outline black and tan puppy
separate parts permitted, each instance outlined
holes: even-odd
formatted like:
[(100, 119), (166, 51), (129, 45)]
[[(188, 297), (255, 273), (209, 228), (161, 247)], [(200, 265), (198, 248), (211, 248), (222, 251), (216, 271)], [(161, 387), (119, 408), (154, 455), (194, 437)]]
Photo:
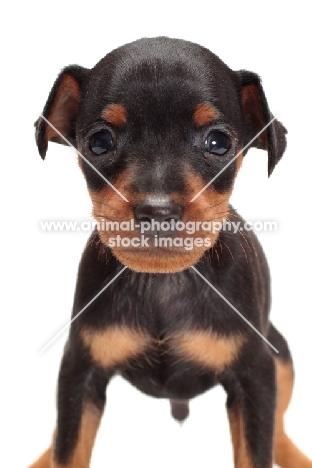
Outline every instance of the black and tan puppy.
[[(58, 419), (52, 445), (32, 467), (37, 468), (88, 468), (95, 435), (104, 409), (106, 386), (117, 372), (143, 392), (156, 397), (171, 399), (173, 417), (181, 421), (188, 415), (188, 400), (218, 384), (222, 385), (228, 394), (227, 409), (233, 441), (235, 468), (270, 468), (274, 462), (284, 468), (312, 468), (312, 463), (294, 445), (284, 432), (283, 417), (291, 396), (293, 380), (293, 367), (287, 344), (268, 319), (270, 304), (270, 283), (267, 263), (257, 239), (249, 231), (239, 230), (236, 234), (212, 227), (225, 220), (244, 223), (229, 204), (232, 188), (248, 143), (252, 140), (251, 146), (267, 150), (269, 175), (285, 151), (285, 128), (271, 116), (258, 75), (247, 71), (233, 72), (215, 55), (201, 46), (179, 40), (158, 38), (139, 40), (111, 52), (91, 70), (76, 66), (66, 67), (55, 82), (43, 112), (37, 123), (36, 137), (40, 154), (44, 159), (49, 141), (74, 145), (79, 151), (79, 164), (85, 177), (93, 204), (93, 213), (100, 226), (91, 236), (81, 260), (73, 309), (73, 321), (60, 370), (58, 388)], [(193, 233), (181, 228), (189, 223), (197, 227)], [(152, 229), (141, 235), (150, 224)]]

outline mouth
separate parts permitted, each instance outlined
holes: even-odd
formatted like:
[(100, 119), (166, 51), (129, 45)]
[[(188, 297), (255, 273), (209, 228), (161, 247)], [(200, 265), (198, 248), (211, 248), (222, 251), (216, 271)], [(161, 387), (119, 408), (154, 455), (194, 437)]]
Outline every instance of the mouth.
[(173, 273), (187, 269), (198, 261), (205, 251), (195, 254), (194, 256), (194, 252), (186, 252), (181, 249), (157, 248), (152, 249), (143, 249), (139, 250), (123, 249), (116, 249), (112, 251), (120, 262), (137, 272), (154, 273)]
[[(222, 222), (228, 211), (228, 196), (224, 196), (220, 205), (220, 195), (215, 195), (213, 191), (213, 196), (201, 197), (200, 201), (193, 203), (187, 200), (193, 195), (188, 193), (187, 197), (179, 200), (178, 196), (158, 195), (141, 197), (141, 200), (132, 200), (129, 195), (130, 203), (126, 205), (112, 194), (109, 198), (105, 192), (95, 197), (93, 201), (94, 205), (93, 214), (99, 223), (98, 228), (100, 239), (112, 252), (117, 259), (123, 264), (136, 272), (155, 273), (173, 273), (185, 270), (196, 264), (200, 259), (215, 243), (219, 235), (219, 231), (222, 227)], [(105, 203), (100, 201), (105, 199)], [(219, 225), (217, 229), (215, 223)]]
[(114, 238), (107, 232), (100, 231), (100, 237), (103, 243), (110, 248), (115, 256), (119, 261), (133, 270), (138, 272), (155, 273), (172, 273), (184, 270), (188, 268), (199, 261), (207, 249), (211, 247), (215, 241), (217, 236), (205, 235), (200, 237), (186, 236), (159, 236), (135, 235), (135, 233), (130, 237), (126, 237), (124, 233), (114, 233)]
[(191, 252), (187, 251), (183, 248), (177, 247), (168, 247), (152, 246), (154, 247), (146, 248), (143, 247), (139, 248), (126, 248), (118, 250), (124, 252), (130, 255), (136, 256), (139, 255), (144, 255), (152, 257), (158, 257), (160, 258), (165, 257), (169, 258), (178, 257), (189, 257), (193, 254)]

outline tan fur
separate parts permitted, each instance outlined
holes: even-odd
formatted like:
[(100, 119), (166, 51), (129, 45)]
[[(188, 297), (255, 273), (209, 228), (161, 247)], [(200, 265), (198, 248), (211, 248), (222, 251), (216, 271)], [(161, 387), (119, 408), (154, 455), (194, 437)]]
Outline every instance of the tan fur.
[[(122, 222), (123, 221), (127, 221), (133, 218), (133, 214), (132, 203), (138, 203), (145, 196), (137, 197), (132, 197), (128, 194), (131, 193), (131, 184), (133, 176), (133, 169), (128, 169), (121, 174), (118, 179), (113, 182), (114, 187), (124, 195), (129, 201), (128, 203), (120, 197), (120, 195), (113, 190), (110, 186), (106, 186), (102, 189), (98, 191), (88, 190), (92, 201), (93, 207), (92, 213), (95, 219), (100, 223), (106, 220)], [(100, 231), (101, 241), (106, 242), (111, 235), (121, 234), (122, 231), (107, 232), (107, 237), (105, 231)], [(131, 235), (131, 232), (125, 234)]]
[(237, 406), (228, 411), (228, 415), (232, 440), (234, 456), (234, 464), (235, 468), (253, 468), (253, 464), (251, 458), (247, 445), (245, 433), (243, 417), (241, 411), (238, 406)]
[(235, 177), (242, 166), (243, 160), (243, 154), (241, 154), (237, 157), (236, 162), (236, 173)]
[(52, 464), (52, 446), (51, 446), (42, 454), (38, 460), (28, 467), (31, 468), (54, 468)]
[(78, 439), (72, 455), (69, 461), (66, 465), (61, 465), (52, 460), (52, 456), (54, 441), (50, 448), (33, 464), (28, 468), (88, 468), (96, 435), (102, 415), (102, 412), (91, 403), (87, 403), (82, 413), (82, 415), (79, 432)]
[(112, 104), (105, 108), (102, 113), (102, 117), (108, 122), (117, 127), (122, 127), (126, 124), (127, 120), (127, 110), (122, 105), (116, 104)]
[(274, 448), (275, 456), (275, 461), (281, 468), (312, 468), (312, 461), (307, 458), (294, 444), (285, 433), (284, 424), (284, 414), (289, 404), (291, 398), (293, 386), (293, 369), (291, 363), (284, 363), (279, 359), (275, 358), (276, 370), (277, 392), (277, 403), (275, 429), (275, 444)]
[(102, 331), (98, 331), (83, 330), (81, 334), (84, 342), (90, 351), (91, 355), (95, 362), (96, 362), (105, 368), (111, 368), (124, 363), (130, 359), (139, 355), (145, 351), (151, 343), (151, 338), (146, 334), (126, 327), (118, 326), (111, 326)]
[(93, 405), (88, 403), (83, 411), (79, 434), (77, 443), (74, 449), (74, 451), (69, 463), (65, 465), (67, 466), (55, 464), (54, 463), (53, 468), (88, 468), (90, 461), (93, 447), (96, 435), (102, 414), (102, 412)]
[(200, 365), (211, 368), (217, 371), (221, 371), (235, 360), (244, 342), (243, 337), (238, 335), (231, 337), (222, 337), (213, 332), (197, 331), (187, 331), (182, 334), (174, 337), (174, 350), (180, 354), (185, 358), (195, 362)]
[(200, 104), (196, 109), (193, 117), (195, 122), (196, 126), (200, 127), (208, 124), (216, 118), (217, 114), (217, 112), (211, 107), (206, 104)]

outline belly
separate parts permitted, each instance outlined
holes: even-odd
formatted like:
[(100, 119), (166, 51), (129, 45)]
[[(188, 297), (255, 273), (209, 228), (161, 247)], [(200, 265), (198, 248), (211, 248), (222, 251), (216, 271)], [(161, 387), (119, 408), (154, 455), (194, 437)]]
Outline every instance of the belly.
[(180, 399), (190, 399), (206, 391), (214, 386), (218, 383), (218, 376), (216, 372), (212, 370), (204, 369), (200, 366), (193, 363), (178, 360), (174, 358), (170, 359), (160, 359), (157, 364), (152, 361), (148, 362), (143, 357), (135, 363), (120, 370), (120, 374), (128, 381), (137, 388), (144, 393), (157, 398)]

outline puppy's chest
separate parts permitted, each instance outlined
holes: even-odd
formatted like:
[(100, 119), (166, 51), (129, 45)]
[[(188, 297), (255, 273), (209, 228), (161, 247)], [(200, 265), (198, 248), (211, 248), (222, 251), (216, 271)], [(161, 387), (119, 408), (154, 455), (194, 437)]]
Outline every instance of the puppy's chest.
[(132, 326), (119, 324), (113, 324), (101, 330), (89, 329), (81, 329), (81, 335), (84, 345), (88, 350), (93, 361), (105, 369), (115, 372), (125, 368), (148, 368), (153, 371), (171, 374), (180, 366), (182, 362), (187, 362), (191, 365), (205, 369), (209, 369), (216, 372), (221, 372), (236, 359), (244, 343), (244, 338), (241, 334), (222, 335), (208, 329), (194, 329), (181, 328), (169, 333), (164, 332), (160, 336), (156, 336), (149, 331)]

